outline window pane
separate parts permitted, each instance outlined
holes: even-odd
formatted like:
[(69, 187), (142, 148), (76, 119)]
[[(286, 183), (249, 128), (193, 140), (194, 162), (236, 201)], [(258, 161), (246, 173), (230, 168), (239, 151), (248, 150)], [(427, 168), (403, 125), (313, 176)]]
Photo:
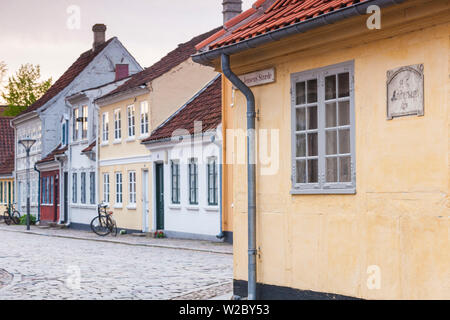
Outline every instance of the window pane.
[(342, 73), (338, 75), (339, 94), (340, 99), (342, 97), (348, 97), (349, 95), (349, 89), (350, 85), (349, 80), (349, 73)]
[(344, 102), (339, 102), (339, 124), (340, 126), (349, 125), (350, 123), (350, 111), (349, 101), (342, 101)]
[(337, 158), (327, 158), (326, 161), (326, 181), (329, 182), (337, 182)]
[(308, 130), (318, 129), (317, 128), (317, 118), (318, 120), (317, 113), (317, 106), (312, 106), (314, 107), (308, 107)]
[(306, 135), (304, 134), (297, 134), (296, 137), (296, 157), (305, 157), (306, 155)]
[(297, 160), (296, 163), (296, 183), (306, 183), (306, 160)]
[(325, 78), (325, 99), (327, 100), (336, 98), (336, 75), (332, 75)]
[(339, 153), (342, 154), (350, 153), (350, 131), (349, 129), (345, 129), (343, 130), (339, 130)]
[(332, 127), (336, 127), (336, 122), (337, 124), (336, 117), (336, 103), (334, 102), (332, 103), (330, 103), (326, 104), (326, 126), (327, 128)]
[(318, 154), (318, 134), (316, 133), (310, 133), (312, 134), (308, 134), (308, 155), (311, 156), (317, 156)]
[(307, 81), (307, 93), (308, 91), (307, 101), (308, 103), (312, 103), (317, 102), (317, 80), (315, 79), (313, 80), (311, 80)]
[(318, 181), (318, 160), (316, 159), (312, 160), (308, 160), (308, 182), (311, 183), (317, 183)]
[(296, 110), (296, 131), (302, 131), (306, 129), (306, 109), (304, 108), (299, 108), (297, 109)]
[(297, 105), (304, 104), (306, 101), (305, 86), (305, 82), (299, 82), (301, 83), (296, 83), (296, 103)]
[(332, 155), (337, 154), (337, 133), (334, 129), (333, 131), (326, 131), (326, 154), (328, 155)]
[(342, 182), (350, 182), (351, 180), (351, 162), (350, 157), (342, 157), (340, 158), (339, 159), (339, 172), (340, 170), (339, 177), (339, 181)]

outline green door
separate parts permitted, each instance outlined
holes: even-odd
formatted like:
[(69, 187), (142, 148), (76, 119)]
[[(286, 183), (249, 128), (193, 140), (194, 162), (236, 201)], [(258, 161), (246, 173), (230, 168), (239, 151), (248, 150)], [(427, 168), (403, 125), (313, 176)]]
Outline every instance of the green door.
[(157, 230), (164, 230), (164, 187), (163, 176), (164, 178), (163, 164), (156, 164), (156, 211), (157, 209), (156, 216), (156, 224)]

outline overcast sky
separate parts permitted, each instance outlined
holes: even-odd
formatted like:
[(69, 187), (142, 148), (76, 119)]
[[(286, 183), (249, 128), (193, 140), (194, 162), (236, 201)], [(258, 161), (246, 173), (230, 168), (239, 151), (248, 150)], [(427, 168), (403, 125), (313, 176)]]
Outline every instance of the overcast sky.
[[(54, 81), (75, 61), (80, 54), (91, 47), (93, 40), (91, 28), (96, 23), (103, 23), (107, 25), (107, 39), (116, 35), (143, 67), (148, 67), (180, 43), (185, 42), (197, 35), (210, 30), (222, 24), (222, 0), (72, 0), (0, 0), (0, 61), (4, 60), (8, 67), (8, 76), (14, 73), (24, 63), (40, 64), (43, 78), (52, 77)], [(255, 0), (243, 0), (243, 10), (249, 9)], [(79, 27), (76, 19), (78, 7), (80, 20)]]

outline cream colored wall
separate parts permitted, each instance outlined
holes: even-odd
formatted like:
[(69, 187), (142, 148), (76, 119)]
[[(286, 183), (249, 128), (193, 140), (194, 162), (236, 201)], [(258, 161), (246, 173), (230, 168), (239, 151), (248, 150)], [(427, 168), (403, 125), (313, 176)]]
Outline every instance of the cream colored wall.
[(213, 68), (200, 65), (193, 62), (191, 58), (187, 60), (171, 70), (171, 71), (152, 81), (149, 85), (151, 91), (150, 96), (151, 115), (150, 116), (152, 129), (155, 128), (181, 107), (217, 75)]
[[(257, 176), (257, 246), (259, 250), (257, 282), (371, 299), (409, 299), (450, 298), (450, 219), (449, 177), (450, 121), (449, 105), (450, 97), (450, 31), (448, 2), (432, 1), (422, 7), (421, 2), (417, 1), (401, 10), (384, 11), (384, 28), (374, 36), (365, 30), (366, 35), (354, 38), (354, 34), (359, 27), (351, 27), (351, 23), (366, 23), (361, 18), (342, 25), (343, 33), (334, 25), (334, 35), (344, 40), (321, 46), (318, 42), (334, 37), (325, 27), (323, 37), (317, 38), (308, 50), (300, 50), (307, 44), (298, 37), (241, 55), (232, 61), (232, 67), (239, 74), (272, 66), (276, 66), (276, 83), (252, 88), (256, 98), (256, 105), (260, 112), (257, 128), (280, 129), (280, 168), (278, 174), (271, 176)], [(355, 60), (356, 172), (357, 193), (353, 195), (291, 195), (291, 135), (290, 74), (326, 66), (350, 60)], [(386, 71), (400, 66), (424, 63), (425, 81), (425, 113), (423, 117), (412, 116), (386, 120)], [(224, 210), (232, 213), (234, 226), (234, 279), (247, 280), (247, 177), (245, 165), (226, 166), (225, 179), (232, 184), (232, 188), (225, 187)], [(236, 93), (236, 107), (230, 108), (231, 90), (228, 81), (225, 92), (224, 128), (246, 128), (246, 103), (242, 94)], [(369, 290), (366, 284), (368, 279), (367, 268), (372, 265), (379, 265), (381, 272), (381, 289)], [(416, 19), (419, 14), (424, 14), (435, 11), (433, 16)], [(397, 23), (403, 27), (388, 29)]]
[[(2, 198), (3, 200), (1, 204), (0, 202), (0, 215), (4, 215), (2, 214), (7, 210), (8, 200), (7, 198), (5, 202), (4, 194), (5, 196), (5, 189), (4, 191), (5, 184), (5, 182), (7, 187), (9, 182), (10, 184), (11, 182), (11, 201), (13, 200), (14, 194), (14, 180), (12, 179), (0, 179), (0, 184), (2, 184), (3, 185), (2, 190), (3, 194)], [(6, 195), (8, 199), (9, 194), (7, 190)]]

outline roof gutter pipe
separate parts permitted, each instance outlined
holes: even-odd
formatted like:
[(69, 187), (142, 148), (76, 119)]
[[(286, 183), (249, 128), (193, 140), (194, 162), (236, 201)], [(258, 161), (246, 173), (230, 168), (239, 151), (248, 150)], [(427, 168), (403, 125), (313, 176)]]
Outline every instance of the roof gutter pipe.
[(212, 61), (224, 54), (228, 56), (272, 42), (277, 41), (292, 35), (302, 33), (323, 26), (332, 24), (348, 18), (367, 14), (367, 8), (372, 5), (376, 5), (381, 8), (402, 3), (406, 0), (369, 0), (325, 14), (310, 19), (304, 22), (299, 22), (289, 26), (263, 34), (229, 45), (208, 51), (199, 53), (192, 56), (193, 60), (198, 63), (206, 65), (210, 65)]
[(247, 157), (248, 191), (248, 300), (256, 300), (256, 172), (255, 149), (255, 121), (256, 117), (255, 108), (255, 98), (250, 88), (243, 83), (236, 74), (233, 73), (230, 67), (230, 57), (226, 54), (221, 55), (222, 70), (227, 79), (244, 94), (247, 101)]

